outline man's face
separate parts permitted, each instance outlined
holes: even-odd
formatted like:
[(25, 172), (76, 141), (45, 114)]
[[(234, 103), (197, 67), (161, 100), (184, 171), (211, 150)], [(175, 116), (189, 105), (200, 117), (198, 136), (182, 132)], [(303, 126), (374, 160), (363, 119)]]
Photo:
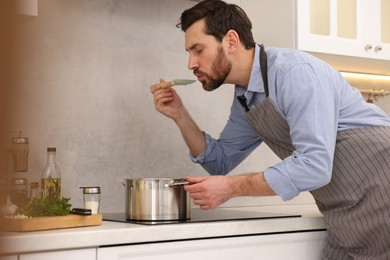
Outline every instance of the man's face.
[(204, 20), (200, 20), (187, 29), (185, 36), (185, 42), (186, 49), (189, 53), (189, 58), (188, 67), (192, 70), (194, 74), (202, 84), (204, 89), (208, 91), (212, 91), (216, 89), (224, 83), (231, 70), (231, 62), (228, 61), (225, 53), (222, 44), (215, 39), (214, 36), (204, 34), (204, 28), (205, 24)]

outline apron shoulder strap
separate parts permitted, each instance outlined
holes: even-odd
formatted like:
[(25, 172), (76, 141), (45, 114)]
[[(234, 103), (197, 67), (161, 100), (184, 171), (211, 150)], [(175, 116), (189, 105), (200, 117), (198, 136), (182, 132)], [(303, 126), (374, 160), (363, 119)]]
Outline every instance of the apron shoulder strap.
[(260, 67), (263, 81), (266, 97), (270, 96), (269, 95), (268, 81), (267, 68), (267, 55), (264, 49), (264, 47), (262, 43), (260, 46), (260, 53), (259, 57), (260, 61)]

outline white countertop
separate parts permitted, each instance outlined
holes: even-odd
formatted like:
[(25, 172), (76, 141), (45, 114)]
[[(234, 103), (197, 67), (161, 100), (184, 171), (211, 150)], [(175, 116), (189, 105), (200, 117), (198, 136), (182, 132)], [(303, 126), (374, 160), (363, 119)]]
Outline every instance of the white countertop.
[(290, 214), (299, 214), (303, 217), (271, 219), (248, 220), (234, 221), (207, 222), (161, 225), (156, 225), (150, 226), (107, 221), (103, 221), (102, 226), (61, 229), (55, 230), (32, 232), (10, 232), (2, 233), (0, 240), (0, 244), (2, 248), (2, 253), (15, 254), (40, 251), (60, 250), (95, 247), (111, 245), (120, 245), (149, 242), (182, 240), (198, 238), (206, 238), (256, 234), (277, 233), (300, 231), (308, 231), (325, 229), (325, 223), (323, 218), (314, 205), (304, 205), (294, 206), (277, 206), (255, 207), (226, 208), (226, 210), (236, 210)]

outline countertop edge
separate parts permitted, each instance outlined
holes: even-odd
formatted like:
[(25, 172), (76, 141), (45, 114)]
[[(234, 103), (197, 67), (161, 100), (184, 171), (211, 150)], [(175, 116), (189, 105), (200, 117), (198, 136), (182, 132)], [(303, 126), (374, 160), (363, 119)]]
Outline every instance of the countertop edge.
[[(301, 217), (270, 219), (209, 222), (149, 226), (125, 223), (121, 223), (105, 221), (99, 226), (62, 229), (49, 231), (27, 232), (4, 232), (0, 238), (1, 254), (18, 254), (44, 251), (61, 250), (66, 250), (86, 248), (96, 248), (102, 246), (125, 245), (155, 242), (175, 241), (208, 238), (228, 237), (250, 235), (259, 235), (277, 233), (306, 232), (313, 231), (326, 230), (326, 225), (323, 217), (314, 210), (309, 207)], [(288, 208), (284, 207), (272, 208), (273, 211), (288, 212)], [(270, 210), (261, 207), (255, 208), (250, 207), (251, 210)], [(295, 214), (298, 212), (290, 212)]]

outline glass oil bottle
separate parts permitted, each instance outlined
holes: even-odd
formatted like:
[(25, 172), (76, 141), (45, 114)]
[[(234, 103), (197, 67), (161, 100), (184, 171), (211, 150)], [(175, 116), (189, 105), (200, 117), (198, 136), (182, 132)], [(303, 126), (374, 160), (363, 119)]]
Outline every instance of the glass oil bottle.
[(41, 178), (41, 184), (42, 196), (45, 197), (55, 197), (60, 198), (61, 196), (61, 175), (60, 170), (57, 164), (56, 163), (56, 148), (52, 147), (48, 147), (47, 150), (47, 163), (44, 169), (43, 170)]

